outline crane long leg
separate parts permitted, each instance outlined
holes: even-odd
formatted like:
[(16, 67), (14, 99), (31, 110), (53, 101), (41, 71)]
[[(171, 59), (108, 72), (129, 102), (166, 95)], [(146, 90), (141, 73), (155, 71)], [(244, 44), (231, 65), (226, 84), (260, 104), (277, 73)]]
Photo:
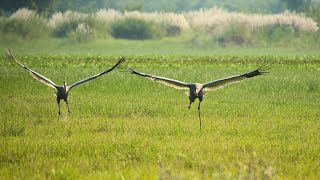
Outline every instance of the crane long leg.
[(200, 130), (202, 128), (202, 124), (200, 112), (200, 107), (201, 101), (199, 101), (198, 109), (198, 113), (200, 122)]
[(189, 109), (190, 109), (193, 102), (191, 100), (189, 105), (188, 108)]
[(67, 105), (69, 116), (71, 112), (69, 106), (68, 100), (65, 100), (65, 101)]
[(61, 113), (60, 108), (60, 99), (57, 99), (58, 107), (59, 111), (58, 112), (58, 121), (59, 121)]

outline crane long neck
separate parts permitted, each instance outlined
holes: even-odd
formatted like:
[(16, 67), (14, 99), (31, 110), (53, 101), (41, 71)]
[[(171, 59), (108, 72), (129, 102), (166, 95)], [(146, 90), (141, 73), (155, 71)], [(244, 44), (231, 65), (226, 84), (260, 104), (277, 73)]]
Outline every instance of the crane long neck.
[(201, 91), (201, 89), (200, 88), (196, 88), (195, 92), (196, 96), (197, 94), (198, 96)]
[(67, 85), (65, 81), (63, 84), (63, 85), (65, 93), (67, 93)]

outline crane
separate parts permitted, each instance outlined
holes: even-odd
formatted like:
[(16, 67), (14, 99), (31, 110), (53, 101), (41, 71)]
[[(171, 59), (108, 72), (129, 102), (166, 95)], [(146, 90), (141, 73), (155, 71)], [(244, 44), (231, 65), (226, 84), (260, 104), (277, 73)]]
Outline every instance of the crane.
[(230, 84), (236, 83), (246, 79), (265, 74), (271, 69), (271, 65), (269, 63), (265, 63), (260, 66), (260, 67), (253, 71), (239, 75), (229, 77), (221, 79), (211, 81), (203, 84), (199, 83), (187, 83), (180, 81), (164, 77), (147, 74), (134, 70), (133, 68), (127, 65), (125, 65), (126, 69), (132, 74), (147, 78), (154, 81), (154, 82), (158, 82), (177, 89), (188, 90), (190, 91), (186, 94), (188, 94), (190, 102), (188, 108), (190, 109), (193, 102), (194, 104), (195, 100), (195, 99), (199, 99), (198, 110), (198, 115), (200, 123), (200, 129), (202, 128), (202, 124), (200, 110), (200, 105), (203, 100), (204, 96), (204, 91), (209, 91), (218, 89), (226, 86)]
[(17, 63), (20, 66), (25, 69), (37, 80), (48, 86), (53, 88), (57, 90), (55, 93), (59, 111), (58, 112), (58, 121), (60, 118), (61, 113), (60, 108), (60, 100), (64, 100), (67, 105), (69, 115), (70, 115), (70, 111), (68, 99), (69, 91), (73, 88), (90, 81), (94, 79), (110, 72), (118, 66), (125, 62), (125, 56), (121, 57), (119, 61), (112, 67), (100, 73), (95, 75), (79, 81), (69, 86), (67, 86), (67, 81), (63, 81), (63, 86), (59, 86), (49, 79), (33, 70), (22, 64), (17, 60), (13, 54), (9, 49), (5, 49), (5, 54), (7, 58), (11, 59)]

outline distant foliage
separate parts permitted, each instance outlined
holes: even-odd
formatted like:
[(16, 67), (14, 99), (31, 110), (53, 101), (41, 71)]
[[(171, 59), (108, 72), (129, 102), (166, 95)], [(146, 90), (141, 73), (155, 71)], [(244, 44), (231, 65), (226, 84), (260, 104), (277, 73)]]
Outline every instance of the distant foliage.
[(232, 45), (252, 45), (254, 42), (255, 40), (253, 35), (252, 37), (252, 32), (243, 24), (237, 23), (233, 23), (227, 28), (226, 28), (225, 32), (221, 34), (217, 40), (219, 44), (223, 46)]
[(153, 22), (135, 18), (127, 18), (117, 21), (115, 21), (111, 26), (111, 32), (112, 36), (116, 38), (137, 39), (147, 39), (160, 38), (162, 35), (160, 26)]
[(49, 27), (53, 29), (53, 35), (56, 37), (67, 37), (68, 35), (76, 30), (79, 24), (82, 24), (87, 16), (87, 15), (75, 12), (69, 11), (64, 12), (66, 13), (57, 13), (53, 14), (51, 18), (48, 20), (47, 25)]
[(123, 18), (132, 17), (140, 19), (142, 19), (154, 22), (161, 25), (165, 27), (166, 31), (166, 34), (170, 36), (177, 35), (181, 33), (190, 29), (189, 23), (188, 22), (185, 18), (184, 14), (172, 13), (163, 13), (153, 12), (147, 13), (149, 12), (142, 12), (134, 11), (132, 12), (124, 12), (123, 17), (122, 15)]
[(81, 43), (90, 41), (92, 38), (92, 30), (88, 25), (84, 23), (79, 23), (81, 24), (78, 24), (76, 29), (75, 30), (75, 31), (70, 32), (69, 37), (76, 42), (77, 42)]
[(99, 21), (103, 23), (108, 24), (115, 22), (113, 21), (123, 20), (127, 18), (133, 18), (142, 20), (152, 22), (159, 25), (163, 27), (166, 36), (177, 36), (181, 34), (181, 33), (190, 29), (189, 24), (186, 20), (183, 14), (169, 13), (162, 13), (154, 12), (150, 13), (134, 11), (129, 11), (131, 12), (125, 11), (124, 13), (111, 9), (105, 10), (107, 9), (102, 9), (95, 13), (95, 18)]
[(285, 26), (276, 25), (272, 26), (268, 26), (260, 30), (260, 34), (261, 38), (270, 43), (273, 42), (278, 42), (282, 40), (284, 38), (288, 38), (288, 37), (292, 38), (293, 37), (295, 33), (295, 29), (290, 26)]
[(77, 41), (78, 42), (85, 42), (90, 40), (94, 38), (95, 37), (99, 37), (104, 38), (108, 32), (106, 24), (103, 23), (99, 20), (93, 15), (85, 14), (69, 11), (68, 11), (64, 13), (57, 13), (52, 16), (48, 21), (47, 26), (51, 28), (53, 32), (54, 37), (58, 37), (60, 38), (67, 37)]
[(78, 22), (75, 20), (69, 20), (71, 21), (67, 21), (60, 24), (55, 28), (53, 30), (53, 35), (56, 37), (67, 37), (67, 35), (74, 31), (75, 31), (78, 26)]
[(182, 32), (182, 31), (181, 27), (180, 27), (176, 25), (168, 25), (164, 26), (165, 28), (166, 36), (170, 36), (171, 37), (180, 35)]
[(104, 23), (108, 23), (107, 24), (117, 20), (122, 16), (122, 13), (116, 10), (112, 9), (102, 9), (98, 11), (94, 14), (94, 17), (99, 21)]
[[(184, 33), (188, 33), (195, 37), (192, 41), (194, 45), (205, 44), (208, 40), (219, 46), (234, 45), (252, 45), (259, 44), (259, 42), (268, 43), (286, 39), (308, 38), (314, 42), (319, 40), (318, 24), (319, 18), (318, 10), (314, 8), (310, 16), (315, 19), (312, 19), (302, 14), (286, 11), (279, 14), (250, 14), (235, 12), (228, 12), (219, 8), (211, 8), (179, 13), (161, 12), (150, 12), (128, 11), (121, 12), (113, 9), (102, 9), (94, 13), (81, 13), (72, 11), (60, 12), (55, 13), (48, 18), (44, 18), (40, 16), (34, 11), (26, 9), (20, 9), (9, 17), (0, 17), (0, 31), (4, 34), (15, 34), (24, 38), (39, 38), (49, 34), (57, 38), (70, 38), (79, 42), (85, 42), (94, 38), (110, 38), (143, 39), (152, 39), (166, 37), (174, 37), (179, 36)], [(202, 39), (206, 39), (201, 44)]]
[(14, 34), (25, 39), (31, 39), (45, 36), (49, 35), (49, 30), (46, 25), (46, 20), (42, 18), (38, 15), (34, 11), (26, 9), (20, 9), (7, 18), (0, 18), (0, 32), (2, 32), (2, 34)]
[(291, 26), (298, 31), (314, 32), (318, 31), (319, 28), (316, 21), (301, 14), (292, 13), (288, 11), (286, 11), (280, 14), (267, 15), (257, 14), (249, 14), (233, 12), (226, 12), (221, 9), (217, 8), (213, 8), (211, 9), (202, 9), (204, 10), (186, 12), (185, 16), (191, 27), (195, 29), (213, 33), (220, 33), (224, 31), (228, 28), (230, 24), (237, 23), (243, 24), (252, 30), (258, 29), (262, 27), (269, 26), (278, 25)]

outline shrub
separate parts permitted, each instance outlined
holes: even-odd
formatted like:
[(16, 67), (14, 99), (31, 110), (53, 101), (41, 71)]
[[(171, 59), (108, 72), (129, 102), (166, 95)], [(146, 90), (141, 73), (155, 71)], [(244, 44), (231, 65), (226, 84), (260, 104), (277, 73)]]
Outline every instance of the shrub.
[(96, 38), (106, 38), (111, 36), (110, 33), (110, 25), (107, 23), (102, 22), (96, 19), (94, 15), (91, 15), (85, 18), (83, 23), (87, 25), (90, 30), (91, 37)]
[(283, 26), (278, 25), (274, 25), (272, 26), (268, 26), (261, 28), (258, 32), (258, 36), (260, 40), (270, 43), (275, 43), (288, 38), (293, 38), (296, 30), (292, 27), (291, 26), (287, 26), (281, 25)]
[[(108, 31), (107, 29), (107, 25), (104, 23), (96, 19), (94, 16), (90, 15), (73, 12), (69, 11), (70, 12), (62, 13), (58, 13), (54, 14), (50, 20), (48, 22), (48, 26), (53, 29), (53, 33), (54, 37), (72, 37), (70, 38), (79, 42), (83, 42), (95, 37), (106, 37)], [(85, 37), (80, 37), (83, 35)]]
[(53, 31), (53, 35), (56, 37), (67, 37), (68, 34), (75, 31), (78, 26), (78, 21), (74, 19), (70, 19), (69, 21), (64, 22), (60, 24), (56, 27), (55, 27)]
[(34, 11), (26, 9), (19, 9), (16, 13), (12, 14), (9, 18), (1, 18), (0, 21), (0, 32), (3, 34), (14, 34), (21, 37), (25, 39), (30, 39), (37, 38), (50, 35), (49, 30), (46, 26), (45, 21), (42, 17), (38, 16)]
[(224, 33), (217, 37), (217, 40), (219, 44), (224, 46), (229, 44), (234, 45), (250, 45), (254, 43), (255, 39), (254, 40), (255, 35), (251, 32), (249, 28), (243, 24), (237, 23), (236, 22), (230, 24)]
[(78, 25), (85, 22), (85, 18), (88, 16), (85, 14), (79, 13), (77, 12), (67, 11), (64, 13), (59, 12), (54, 14), (53, 14), (51, 18), (49, 19), (47, 24), (48, 26), (49, 27), (53, 29), (53, 35), (56, 37), (67, 37), (70, 33), (75, 32), (78, 27)]
[(166, 36), (170, 36), (171, 37), (180, 35), (182, 32), (182, 30), (180, 26), (174, 25), (168, 25), (170, 24), (164, 26), (166, 31)]
[(0, 23), (0, 31), (4, 34), (15, 34), (25, 39), (32, 39), (41, 37), (49, 35), (48, 30), (43, 22), (35, 20), (30, 20), (10, 19), (2, 19)]
[(85, 23), (81, 23), (77, 26), (76, 30), (68, 34), (68, 37), (72, 40), (78, 43), (81, 43), (91, 41), (89, 40), (93, 39), (92, 29), (86, 24)]
[(319, 37), (320, 32), (302, 32), (298, 30), (291, 26), (284, 26), (277, 25), (273, 26), (270, 26), (262, 28), (258, 31), (257, 31), (256, 35), (260, 45), (267, 46), (273, 45), (274, 46), (278, 46), (289, 47), (287, 46), (303, 48), (304, 47), (313, 47), (311, 48), (319, 47), (320, 38)]
[(213, 32), (221, 32), (225, 31), (225, 28), (229, 28), (229, 25), (236, 22), (237, 23), (246, 25), (250, 30), (254, 30), (263, 27), (267, 26), (280, 25), (287, 25), (291, 26), (300, 31), (312, 32), (316, 32), (319, 28), (314, 20), (303, 15), (290, 12), (286, 11), (280, 14), (249, 14), (238, 12), (228, 12), (223, 10), (219, 8), (214, 8), (210, 9), (202, 9), (195, 11), (185, 12), (184, 14), (191, 27), (194, 29), (212, 33)]
[(135, 39), (147, 39), (160, 38), (164, 35), (164, 31), (162, 26), (153, 22), (144, 20), (143, 19), (133, 18), (125, 18), (120, 20), (116, 21), (111, 24), (111, 35), (116, 38)]

